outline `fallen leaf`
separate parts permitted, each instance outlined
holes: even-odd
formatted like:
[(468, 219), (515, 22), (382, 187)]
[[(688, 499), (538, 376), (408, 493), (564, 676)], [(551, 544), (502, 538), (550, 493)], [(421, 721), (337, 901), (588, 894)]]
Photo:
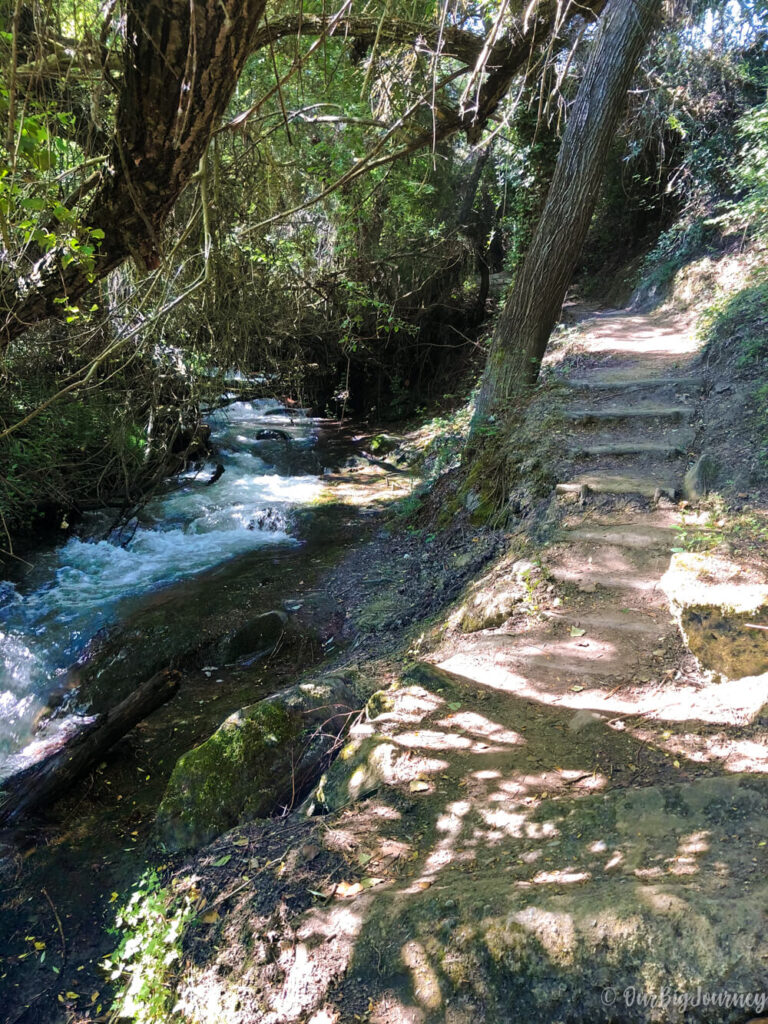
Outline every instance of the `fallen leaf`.
[(429, 791), (430, 787), (429, 783), (425, 781), (417, 779), (410, 781), (409, 788), (411, 792), (422, 792)]
[(570, 687), (571, 691), (575, 692), (579, 692), (583, 691), (584, 687), (581, 685), (574, 685)]
[(580, 637), (586, 634), (586, 629), (581, 628), (576, 626), (571, 626), (570, 631), (570, 635), (573, 637)]
[(231, 854), (225, 854), (213, 863), (213, 867), (219, 867), (223, 866), (228, 863), (231, 858)]
[(349, 898), (359, 894), (362, 890), (362, 885), (358, 882), (352, 883), (342, 882), (336, 886), (336, 896), (344, 898)]
[(232, 845), (238, 847), (245, 847), (249, 845), (249, 840), (245, 838), (241, 838), (233, 841)]
[(220, 918), (218, 911), (214, 909), (210, 909), (202, 918), (203, 923), (208, 924), (212, 924), (217, 922)]

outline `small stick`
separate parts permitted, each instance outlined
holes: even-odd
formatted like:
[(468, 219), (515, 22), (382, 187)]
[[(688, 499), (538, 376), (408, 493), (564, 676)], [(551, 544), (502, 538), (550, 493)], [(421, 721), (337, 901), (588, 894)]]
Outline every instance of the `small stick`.
[(756, 624), (745, 624), (745, 628), (750, 628), (768, 631), (768, 626)]
[(62, 960), (66, 962), (66, 946), (62, 923), (52, 900), (45, 887), (44, 886), (41, 890), (51, 908), (57, 924), (60, 936), (62, 951)]

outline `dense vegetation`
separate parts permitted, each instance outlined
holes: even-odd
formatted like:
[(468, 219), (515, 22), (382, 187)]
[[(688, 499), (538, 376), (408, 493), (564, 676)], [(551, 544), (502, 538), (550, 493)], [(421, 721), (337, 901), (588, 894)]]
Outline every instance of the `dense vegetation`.
[[(130, 506), (199, 449), (199, 403), (218, 389), (217, 377), (234, 369), (265, 378), (264, 390), (293, 397), (323, 413), (381, 420), (464, 395), (481, 365), (493, 274), (515, 275), (529, 247), (595, 39), (594, 21), (603, 4), (369, 3), (328, 13), (324, 5), (216, 5), (214, 16), (201, 4), (191, 33), (188, 5), (7, 2), (2, 7), (0, 110), (3, 171), (0, 181), (1, 295), (4, 321), (0, 423), (0, 509), (7, 550), (18, 532), (45, 517), (56, 527), (74, 511), (100, 503)], [(766, 31), (761, 3), (670, 4), (636, 73), (624, 117), (606, 158), (607, 170), (580, 267), (584, 286), (591, 289), (633, 258), (663, 285), (686, 259), (731, 237), (745, 239), (766, 227)]]

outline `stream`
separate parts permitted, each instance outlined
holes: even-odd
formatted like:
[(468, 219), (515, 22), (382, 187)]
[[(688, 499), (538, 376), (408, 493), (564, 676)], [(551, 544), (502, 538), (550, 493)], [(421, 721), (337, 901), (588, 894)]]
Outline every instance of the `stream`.
[[(0, 832), (0, 986), (0, 1024), (58, 1024), (63, 1019), (103, 1019), (112, 995), (99, 964), (116, 943), (110, 931), (118, 906), (161, 857), (152, 835), (155, 813), (173, 766), (182, 754), (209, 736), (230, 713), (293, 684), (304, 670), (319, 665), (347, 643), (345, 600), (334, 581), (338, 566), (353, 560), (393, 499), (410, 494), (410, 482), (354, 457), (359, 448), (339, 426), (296, 413), (274, 415), (278, 402), (233, 400), (210, 415), (212, 453), (207, 464), (170, 480), (131, 523), (114, 533), (110, 510), (89, 516), (60, 544), (39, 547), (25, 567), (18, 562), (0, 585), (0, 780), (36, 759), (36, 750), (87, 715), (111, 707), (151, 675), (173, 664), (180, 669), (181, 684), (175, 696), (138, 724), (92, 770), (52, 804)], [(288, 618), (277, 642), (232, 652), (232, 637), (241, 637), (269, 610)], [(41, 729), (34, 728), (40, 710), (57, 706)], [(92, 997), (93, 1018), (82, 1003)]]
[[(12, 769), (19, 753), (32, 741), (36, 720), (74, 663), (87, 654), (94, 639), (158, 602), (160, 594), (184, 591), (184, 585), (220, 567), (248, 560), (256, 553), (283, 553), (301, 543), (291, 532), (291, 514), (310, 505), (321, 494), (323, 469), (344, 454), (317, 422), (300, 413), (286, 413), (275, 400), (234, 401), (209, 415), (213, 460), (170, 481), (126, 528), (106, 534), (110, 521), (107, 512), (88, 515), (76, 533), (60, 545), (37, 552), (31, 567), (0, 583), (0, 779)], [(214, 483), (209, 483), (219, 467), (224, 469)], [(216, 597), (207, 589), (207, 602)]]

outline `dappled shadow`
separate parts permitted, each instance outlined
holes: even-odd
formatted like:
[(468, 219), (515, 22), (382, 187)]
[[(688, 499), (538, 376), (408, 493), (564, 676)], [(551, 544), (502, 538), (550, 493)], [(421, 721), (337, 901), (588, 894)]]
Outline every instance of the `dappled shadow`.
[[(767, 948), (759, 905), (767, 864), (764, 840), (768, 784), (739, 777), (695, 777), (697, 766), (680, 756), (676, 765), (653, 744), (594, 720), (579, 724), (576, 744), (572, 712), (483, 687), (423, 664), (405, 674), (390, 709), (359, 725), (359, 736), (395, 750), (376, 794), (325, 819), (294, 820), (281, 847), (261, 846), (266, 828), (274, 845), (279, 825), (245, 827), (238, 832), (259, 855), (257, 876), (222, 921), (193, 935), (182, 998), (187, 1011), (228, 1006), (231, 1020), (324, 1021), (366, 1019), (377, 1024), (524, 1020), (565, 1022), (651, 1020), (650, 1011), (604, 1003), (605, 988), (652, 994), (665, 984), (677, 989), (759, 978)], [(230, 833), (194, 864), (194, 875), (210, 902), (231, 886), (214, 867), (221, 855), (242, 856)], [(649, 761), (659, 785), (636, 788)], [(258, 1011), (254, 1011), (253, 986), (258, 986)]]

